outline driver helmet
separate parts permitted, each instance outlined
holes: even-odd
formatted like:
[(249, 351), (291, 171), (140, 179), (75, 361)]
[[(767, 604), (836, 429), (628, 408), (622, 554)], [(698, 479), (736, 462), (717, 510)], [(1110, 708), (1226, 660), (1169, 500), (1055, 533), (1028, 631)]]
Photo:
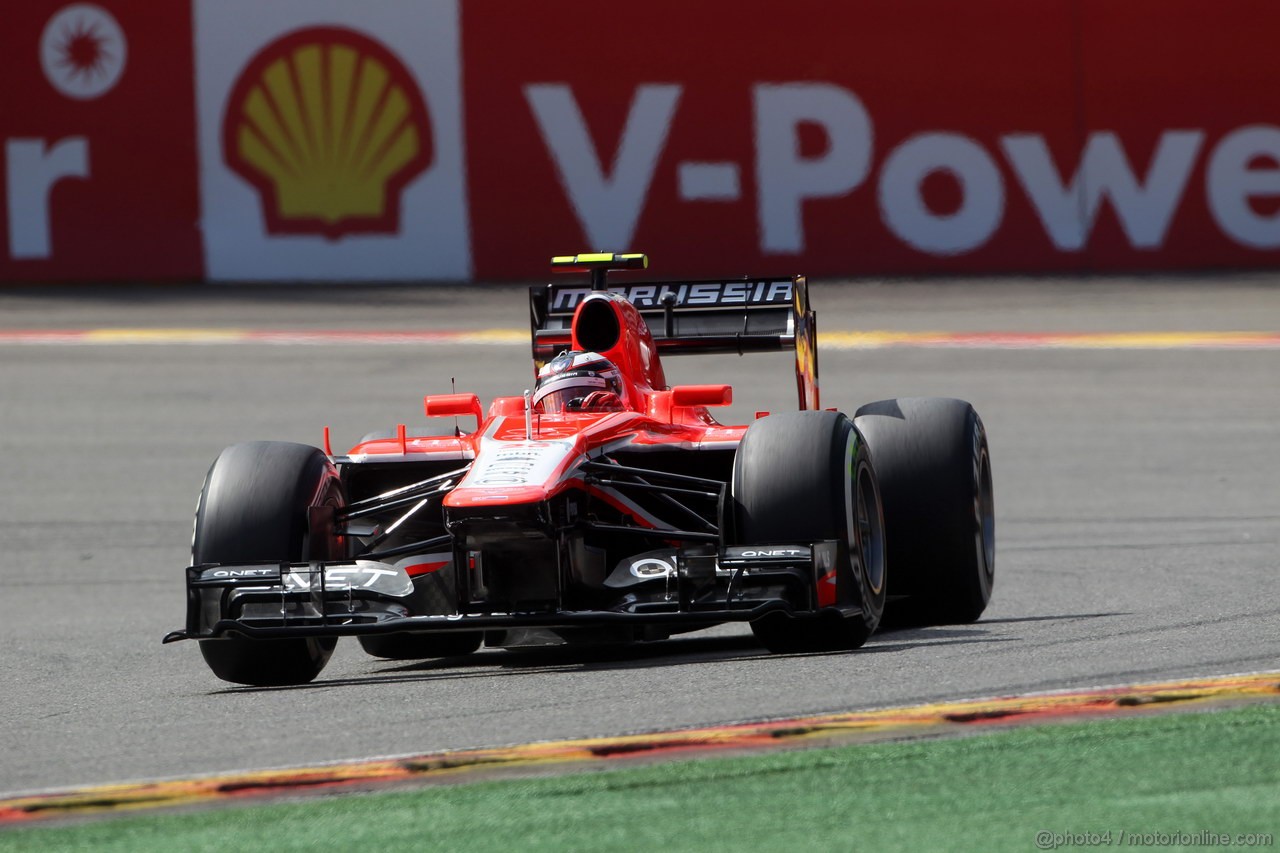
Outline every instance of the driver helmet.
[(557, 414), (565, 412), (620, 411), (624, 410), (622, 376), (616, 365), (598, 353), (582, 351), (565, 351), (556, 356), (539, 370), (536, 388), (532, 397), (533, 408), (545, 414)]

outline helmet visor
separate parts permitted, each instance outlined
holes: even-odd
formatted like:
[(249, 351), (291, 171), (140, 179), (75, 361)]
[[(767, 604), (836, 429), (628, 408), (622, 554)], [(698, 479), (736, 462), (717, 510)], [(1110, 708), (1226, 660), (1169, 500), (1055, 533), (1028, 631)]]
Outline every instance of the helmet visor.
[(535, 409), (545, 414), (558, 414), (568, 411), (582, 411), (584, 403), (593, 392), (610, 390), (604, 378), (592, 375), (561, 376), (547, 381), (535, 393), (533, 403)]

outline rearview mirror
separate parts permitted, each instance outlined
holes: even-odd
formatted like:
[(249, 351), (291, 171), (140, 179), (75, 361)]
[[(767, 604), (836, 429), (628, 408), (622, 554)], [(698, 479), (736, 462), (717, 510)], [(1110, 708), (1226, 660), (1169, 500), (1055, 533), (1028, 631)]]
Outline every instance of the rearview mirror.
[(732, 387), (728, 385), (686, 385), (672, 387), (672, 407), (719, 406), (724, 406), (732, 403)]
[(483, 413), (478, 395), (470, 392), (460, 394), (429, 395), (424, 398), (424, 411), (427, 417), (474, 416), (477, 421), (477, 429), (483, 418)]

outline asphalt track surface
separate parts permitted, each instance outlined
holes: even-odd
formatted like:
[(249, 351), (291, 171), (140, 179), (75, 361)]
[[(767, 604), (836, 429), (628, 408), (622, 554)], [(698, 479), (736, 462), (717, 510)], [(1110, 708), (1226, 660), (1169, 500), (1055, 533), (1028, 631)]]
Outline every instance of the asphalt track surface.
[[(319, 443), (326, 423), (339, 450), (372, 429), (421, 424), (421, 394), (459, 388), (487, 398), (531, 385), (527, 346), (516, 344), (31, 344), (0, 338), (0, 731), (0, 795), (82, 785), (694, 726), (1043, 690), (1272, 669), (1280, 663), (1280, 348), (1053, 349), (947, 348), (820, 349), (823, 403), (847, 408), (886, 396), (945, 395), (971, 399), (985, 420), (992, 448), (997, 502), (997, 586), (991, 606), (979, 624), (881, 633), (858, 653), (770, 656), (740, 627), (727, 627), (628, 650), (484, 651), (469, 658), (406, 664), (377, 661), (346, 640), (315, 684), (289, 689), (239, 689), (213, 679), (193, 642), (161, 647), (160, 637), (183, 623), (182, 580), (198, 488), (213, 456), (235, 440), (276, 439)], [(1280, 275), (1090, 280), (1028, 279), (821, 283), (812, 286), (821, 333), (872, 330), (975, 332), (1203, 332), (1280, 330)], [(232, 288), (210, 290), (41, 288), (0, 291), (0, 331), (103, 328), (357, 330), (524, 329), (527, 322), (523, 292), (510, 288)], [(730, 416), (794, 407), (794, 385), (785, 356), (669, 360), (672, 381), (731, 381), (738, 399)]]

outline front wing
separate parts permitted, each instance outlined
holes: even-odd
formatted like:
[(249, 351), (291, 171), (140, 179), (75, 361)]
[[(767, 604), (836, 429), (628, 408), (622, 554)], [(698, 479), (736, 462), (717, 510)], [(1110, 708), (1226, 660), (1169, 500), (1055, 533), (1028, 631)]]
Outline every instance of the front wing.
[(185, 639), (214, 639), (238, 636), (257, 639), (495, 630), (518, 628), (565, 628), (660, 625), (691, 629), (729, 622), (751, 621), (774, 613), (809, 619), (824, 611), (854, 616), (858, 607), (825, 602), (820, 589), (833, 575), (839, 552), (837, 541), (826, 541), (800, 545), (730, 547), (699, 556), (676, 554), (668, 571), (632, 581), (633, 594), (623, 595), (612, 609), (583, 610), (559, 606), (501, 612), (485, 609), (444, 614), (425, 613), (412, 579), (400, 567), (372, 560), (316, 561), (302, 563), (204, 564), (186, 568), (187, 612), (186, 628), (166, 635), (164, 643)]

